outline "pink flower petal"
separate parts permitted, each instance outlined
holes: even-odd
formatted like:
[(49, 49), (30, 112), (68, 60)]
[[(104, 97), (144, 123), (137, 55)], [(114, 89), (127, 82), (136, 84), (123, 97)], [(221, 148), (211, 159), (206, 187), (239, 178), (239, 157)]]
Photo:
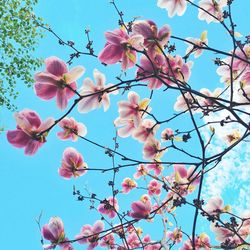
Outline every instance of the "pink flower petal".
[(66, 63), (60, 59), (54, 56), (53, 56), (51, 57), (50, 57), (45, 60), (46, 70), (50, 73), (56, 76), (60, 77), (68, 71)]

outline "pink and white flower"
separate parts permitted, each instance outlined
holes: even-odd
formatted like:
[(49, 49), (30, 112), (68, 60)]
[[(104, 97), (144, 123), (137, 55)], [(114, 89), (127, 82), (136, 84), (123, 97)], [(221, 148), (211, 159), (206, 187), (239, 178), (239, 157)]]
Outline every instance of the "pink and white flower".
[(42, 233), (43, 237), (51, 242), (51, 244), (47, 244), (43, 245), (44, 249), (53, 249), (58, 245), (59, 245), (61, 250), (73, 250), (73, 249), (72, 245), (68, 242), (64, 242), (68, 240), (69, 239), (65, 238), (64, 226), (62, 220), (58, 217), (52, 217), (49, 222), (49, 223), (44, 225), (42, 228)]
[(12, 130), (7, 132), (7, 138), (8, 142), (12, 144), (15, 147), (20, 148), (24, 148), (24, 153), (27, 155), (32, 155), (36, 153), (38, 149), (46, 142), (46, 137), (48, 133), (40, 133), (45, 131), (52, 126), (54, 122), (54, 118), (49, 118), (44, 122), (41, 121), (39, 115), (35, 111), (24, 109), (25, 110), (15, 113), (14, 115), (17, 125), (16, 130)]
[(147, 169), (149, 170), (153, 170), (155, 175), (157, 176), (161, 174), (164, 168), (162, 164), (159, 162), (154, 162), (156, 163), (148, 164), (147, 165)]
[(139, 167), (138, 165), (137, 170), (135, 174), (134, 173), (134, 178), (137, 179), (138, 179), (142, 176), (146, 176), (148, 173), (148, 169), (146, 168), (144, 164), (139, 164)]
[(108, 249), (116, 249), (115, 239), (113, 234), (109, 234), (105, 236), (104, 236), (101, 241), (100, 244), (101, 247), (104, 247)]
[(119, 117), (115, 119), (114, 124), (118, 128), (117, 132), (120, 137), (124, 138), (128, 137), (132, 135), (136, 127), (135, 126), (134, 120), (133, 117), (125, 119)]
[[(149, 89), (158, 89), (164, 84), (161, 80), (154, 76), (150, 77), (149, 76), (157, 74), (161, 77), (165, 77), (162, 73), (166, 73), (167, 63), (163, 55), (162, 54), (158, 54), (154, 56), (149, 60), (144, 54), (141, 58), (140, 62), (140, 66), (137, 71), (137, 78), (144, 82), (148, 82), (148, 85)], [(142, 78), (146, 77), (145, 78), (145, 79)]]
[(153, 179), (154, 180), (151, 180), (147, 187), (148, 189), (148, 194), (151, 196), (156, 195), (160, 195), (162, 186), (162, 184), (157, 181)]
[(219, 215), (220, 213), (230, 211), (230, 206), (224, 206), (224, 204), (223, 200), (219, 197), (213, 197), (209, 199), (207, 203), (203, 208), (208, 214), (213, 216), (214, 215)]
[(131, 48), (133, 48), (139, 50), (143, 49), (142, 48), (143, 42), (143, 36), (139, 35), (128, 35), (125, 29), (121, 28), (122, 29), (117, 29), (113, 31), (109, 31), (105, 33), (105, 35), (107, 42), (104, 48), (100, 53), (98, 57), (101, 62), (107, 64), (114, 64), (120, 61), (121, 61), (121, 66), (123, 70), (125, 70), (134, 66), (136, 62), (136, 51)]
[(83, 137), (87, 134), (87, 130), (86, 126), (82, 123), (78, 122), (72, 117), (69, 118), (67, 117), (63, 118), (58, 124), (63, 130), (63, 131), (57, 133), (57, 135), (60, 139), (64, 140), (71, 139), (75, 142), (78, 138), (78, 136), (82, 136)]
[(85, 163), (83, 158), (81, 154), (75, 149), (71, 147), (69, 147), (64, 150), (62, 162), (61, 166), (58, 171), (60, 176), (65, 177), (63, 178), (69, 179), (72, 177), (78, 177), (84, 175), (87, 171), (87, 163)]
[(94, 78), (96, 82), (96, 86), (90, 78), (85, 78), (83, 82), (83, 86), (80, 89), (81, 98), (82, 98), (78, 104), (78, 111), (81, 113), (85, 113), (97, 108), (101, 107), (102, 104), (105, 112), (106, 111), (107, 111), (110, 105), (110, 100), (109, 95), (112, 94), (117, 94), (118, 92), (116, 88), (112, 88), (112, 84), (105, 85), (106, 79), (105, 75), (96, 69), (93, 72)]
[(81, 232), (77, 235), (76, 235), (75, 239), (76, 239), (78, 243), (83, 244), (88, 244), (87, 250), (91, 250), (98, 246), (99, 242), (99, 235), (104, 229), (104, 224), (102, 221), (98, 220), (93, 226), (89, 225), (90, 224), (85, 225), (81, 228)]
[(168, 12), (168, 16), (171, 17), (172, 17), (177, 14), (178, 16), (182, 16), (185, 12), (187, 7), (187, 1), (185, 0), (158, 0), (157, 5), (159, 7), (167, 10)]
[(150, 198), (145, 199), (145, 197), (144, 196), (141, 200), (134, 202), (131, 205), (132, 211), (129, 212), (129, 216), (130, 216), (136, 219), (147, 219), (150, 214), (151, 209), (151, 205)]
[(154, 243), (154, 241), (152, 241), (150, 235), (146, 235), (142, 240), (142, 242), (146, 245), (143, 248), (143, 249), (148, 250), (159, 250), (161, 248), (161, 244), (159, 243)]
[(163, 155), (165, 151), (165, 150), (161, 148), (161, 144), (160, 141), (159, 141), (154, 138), (149, 138), (145, 143), (143, 149), (143, 155), (144, 159), (150, 160), (154, 160), (159, 161), (160, 159)]
[(128, 101), (120, 101), (118, 104), (118, 111), (121, 119), (123, 119), (128, 120), (133, 119), (134, 125), (136, 127), (138, 127), (141, 122), (143, 114), (146, 109), (149, 110), (148, 107), (148, 105), (150, 101), (150, 99), (146, 98), (140, 101), (140, 99), (139, 95), (135, 92), (134, 91), (130, 91), (128, 94)]
[(128, 193), (133, 189), (137, 187), (137, 183), (133, 180), (132, 179), (127, 177), (127, 178), (124, 179), (122, 183), (122, 192), (126, 194)]
[[(205, 20), (207, 23), (214, 22), (222, 21), (223, 19), (223, 9), (226, 5), (227, 7), (227, 0), (201, 0), (199, 3), (199, 11), (198, 18), (201, 20)], [(205, 10), (202, 10), (203, 9)]]
[(168, 128), (164, 129), (161, 133), (161, 137), (162, 141), (166, 141), (171, 140), (174, 138), (174, 132), (171, 128)]
[(164, 45), (166, 45), (168, 42), (171, 34), (171, 30), (169, 26), (168, 25), (164, 25), (160, 30), (158, 30), (157, 25), (151, 20), (143, 20), (141, 21), (135, 21), (133, 24), (132, 29), (132, 33), (136, 35), (139, 35), (143, 36), (144, 40), (144, 45), (147, 50), (148, 54), (150, 57), (155, 55), (155, 53), (161, 54), (161, 52), (160, 48), (163, 49)]
[(177, 228), (176, 227), (173, 231), (172, 233), (172, 231), (168, 231), (166, 235), (167, 235), (167, 237), (173, 241), (173, 242), (177, 244), (181, 242), (182, 240), (182, 233), (181, 229)]
[(114, 218), (116, 216), (119, 209), (118, 203), (116, 198), (112, 197), (110, 197), (106, 199), (98, 206), (98, 211), (102, 214), (104, 214), (108, 216), (110, 218)]
[(68, 100), (75, 95), (74, 89), (75, 91), (77, 87), (76, 84), (76, 80), (80, 78), (86, 70), (82, 66), (78, 66), (74, 68), (69, 71), (65, 62), (58, 58), (53, 56), (46, 59), (45, 62), (46, 69), (44, 72), (40, 72), (35, 74), (35, 83), (34, 87), (36, 95), (42, 99), (49, 100), (56, 96), (56, 99), (58, 108), (63, 109), (67, 107)]
[(144, 119), (138, 127), (134, 130), (133, 137), (137, 139), (138, 141), (143, 142), (147, 141), (150, 138), (154, 137), (158, 128), (159, 128), (159, 125), (156, 124), (155, 121), (154, 121), (150, 119)]
[[(194, 58), (197, 58), (202, 54), (203, 50), (203, 49), (199, 47), (205, 47), (208, 43), (207, 35), (207, 31), (203, 31), (199, 39), (190, 37), (186, 38), (187, 41), (192, 42), (190, 43), (187, 42), (188, 46), (189, 45), (186, 51), (186, 55), (190, 55), (192, 53), (194, 54)], [(195, 47), (198, 46), (199, 48)]]

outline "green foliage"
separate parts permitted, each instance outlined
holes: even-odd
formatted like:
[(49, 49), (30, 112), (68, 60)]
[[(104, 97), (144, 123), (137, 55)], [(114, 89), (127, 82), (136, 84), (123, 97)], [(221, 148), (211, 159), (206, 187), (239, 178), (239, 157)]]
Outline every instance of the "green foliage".
[(16, 108), (14, 102), (18, 95), (16, 88), (17, 82), (22, 82), (29, 87), (32, 86), (33, 80), (33, 71), (37, 69), (42, 63), (41, 59), (33, 57), (35, 48), (38, 44), (39, 39), (43, 37), (43, 33), (40, 28), (36, 25), (38, 21), (42, 22), (41, 18), (36, 17), (33, 12), (35, 6), (39, 0), (1, 0), (0, 5), (0, 107), (4, 106), (11, 110), (15, 110)]

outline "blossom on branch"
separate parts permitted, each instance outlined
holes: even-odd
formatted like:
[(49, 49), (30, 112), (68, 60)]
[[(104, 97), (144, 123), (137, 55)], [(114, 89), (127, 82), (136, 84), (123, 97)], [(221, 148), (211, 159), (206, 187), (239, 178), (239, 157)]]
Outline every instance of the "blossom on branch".
[(61, 166), (58, 171), (60, 176), (65, 177), (63, 178), (69, 179), (72, 177), (77, 177), (81, 176), (86, 173), (87, 169), (87, 164), (85, 163), (83, 158), (81, 154), (75, 149), (71, 147), (67, 148), (66, 148), (63, 153), (63, 157)]
[(85, 225), (81, 228), (81, 232), (77, 235), (76, 235), (75, 239), (76, 239), (78, 243), (83, 244), (88, 244), (87, 250), (91, 250), (98, 246), (99, 242), (99, 233), (103, 231), (104, 229), (104, 224), (102, 221), (98, 220), (93, 226), (89, 225), (90, 224)]
[(47, 132), (44, 132), (54, 124), (54, 118), (49, 118), (44, 122), (41, 121), (39, 115), (34, 111), (27, 109), (23, 109), (25, 110), (15, 113), (14, 115), (17, 125), (16, 130), (11, 130), (7, 132), (7, 138), (8, 142), (12, 144), (15, 147), (20, 148), (24, 148), (24, 153), (27, 155), (32, 155), (36, 153), (39, 147), (41, 147), (46, 141)]
[(36, 95), (40, 98), (45, 100), (49, 100), (56, 96), (56, 99), (58, 108), (64, 110), (67, 106), (68, 100), (75, 95), (75, 91), (77, 87), (76, 84), (76, 80), (80, 78), (86, 70), (82, 66), (78, 66), (74, 68), (69, 71), (65, 62), (58, 58), (53, 56), (46, 59), (45, 62), (46, 69), (44, 72), (40, 72), (35, 74), (35, 83), (34, 87)]
[(57, 135), (60, 139), (64, 140), (71, 139), (75, 142), (78, 138), (78, 136), (82, 136), (83, 137), (87, 134), (87, 130), (86, 126), (82, 123), (76, 122), (76, 120), (72, 117), (69, 118), (67, 117), (63, 118), (58, 124), (62, 129), (63, 127), (63, 131), (57, 133)]
[(51, 242), (51, 244), (47, 244), (43, 245), (44, 249), (53, 249), (58, 245), (59, 245), (61, 250), (73, 250), (73, 249), (72, 245), (68, 242), (67, 243), (68, 239), (65, 237), (64, 226), (62, 220), (58, 217), (52, 217), (49, 222), (49, 223), (44, 225), (42, 228), (42, 235), (43, 237)]
[(83, 86), (80, 89), (81, 99), (79, 103), (78, 104), (78, 111), (81, 113), (85, 113), (97, 108), (101, 107), (102, 104), (105, 112), (106, 111), (107, 111), (110, 105), (110, 100), (109, 95), (112, 94), (117, 94), (118, 90), (117, 89), (112, 87), (113, 85), (111, 84), (105, 85), (106, 79), (105, 75), (96, 69), (93, 72), (94, 78), (96, 82), (96, 86), (90, 78), (85, 78), (83, 82)]
[(150, 215), (151, 207), (151, 202), (149, 197), (145, 198), (147, 196), (143, 196), (141, 199), (141, 200), (134, 202), (131, 204), (132, 211), (129, 212), (129, 216), (130, 216), (136, 219), (146, 219)]
[(98, 207), (98, 211), (102, 214), (106, 215), (110, 218), (114, 218), (116, 215), (119, 209), (118, 203), (116, 198), (112, 197), (110, 197), (108, 198), (101, 202), (101, 203)]
[(162, 54), (161, 51), (168, 42), (171, 34), (171, 30), (169, 26), (168, 25), (164, 25), (161, 29), (158, 30), (158, 28), (156, 24), (151, 20), (144, 20), (140, 21), (135, 21), (132, 26), (132, 33), (136, 35), (140, 35), (143, 36), (144, 40), (144, 46), (147, 52), (148, 56), (153, 58), (156, 54)]
[(167, 10), (168, 12), (168, 16), (171, 17), (172, 17), (177, 14), (178, 16), (182, 16), (185, 12), (187, 7), (187, 0), (158, 0), (157, 5), (159, 7)]
[(123, 70), (125, 70), (134, 66), (136, 62), (136, 51), (132, 49), (140, 50), (142, 49), (143, 41), (143, 37), (140, 35), (128, 35), (125, 29), (124, 28), (120, 28), (113, 31), (109, 31), (105, 33), (105, 35), (107, 42), (104, 48), (100, 53), (98, 57), (101, 62), (107, 64), (114, 64), (120, 61), (121, 61), (121, 66)]

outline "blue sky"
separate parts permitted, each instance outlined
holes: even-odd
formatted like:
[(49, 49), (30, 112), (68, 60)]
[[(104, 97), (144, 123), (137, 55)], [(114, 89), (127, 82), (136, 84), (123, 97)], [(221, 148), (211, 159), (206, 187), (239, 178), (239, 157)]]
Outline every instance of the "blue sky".
[[(69, 141), (60, 141), (56, 136), (56, 132), (60, 130), (56, 128), (48, 135), (48, 142), (32, 157), (24, 156), (23, 151), (15, 148), (7, 143), (5, 133), (0, 134), (0, 147), (1, 185), (0, 194), (2, 199), (1, 206), (0, 220), (2, 224), (0, 237), (2, 249), (41, 249), (39, 230), (35, 221), (36, 217), (43, 211), (42, 224), (47, 223), (50, 217), (57, 215), (63, 219), (68, 237), (73, 238), (80, 230), (81, 226), (88, 223), (92, 224), (101, 217), (94, 211), (89, 211), (89, 202), (77, 202), (72, 195), (72, 185), (82, 190), (86, 187), (92, 192), (99, 194), (101, 199), (111, 194), (111, 190), (106, 183), (112, 178), (111, 173), (103, 174), (95, 172), (89, 172), (81, 178), (68, 181), (61, 178), (57, 171), (61, 161), (63, 151), (67, 147), (72, 146), (82, 153), (84, 158), (90, 167), (106, 167), (111, 166), (111, 160), (99, 149), (80, 140), (76, 144)], [(116, 29), (118, 17), (108, 0), (94, 0), (90, 1), (74, 0), (40, 0), (36, 11), (52, 28), (59, 35), (65, 40), (74, 40), (77, 48), (84, 49), (86, 44), (84, 29), (88, 26), (91, 31), (90, 36), (93, 41), (96, 54), (103, 48), (105, 42), (104, 31)], [(153, 19), (160, 27), (166, 23), (170, 25), (174, 35), (184, 37), (199, 37), (203, 30), (208, 30), (208, 37), (210, 46), (227, 50), (231, 48), (224, 30), (218, 24), (208, 24), (197, 20), (197, 10), (189, 6), (185, 16), (169, 19), (165, 10), (157, 8), (156, 1), (134, 0), (135, 1), (121, 0), (116, 2), (125, 14), (126, 21), (138, 15), (143, 19)], [(72, 114), (77, 120), (83, 122), (88, 128), (87, 137), (103, 145), (113, 147), (112, 137), (116, 134), (112, 122), (118, 115), (116, 102), (127, 97), (125, 96), (111, 96), (111, 108), (105, 114), (102, 109), (85, 114), (79, 114), (75, 110)], [(205, 86), (211, 89), (220, 86), (219, 79), (215, 72), (216, 68), (211, 60), (217, 56), (206, 52), (204, 57), (195, 61), (191, 79), (194, 88), (199, 89)], [(18, 82), (20, 95), (17, 101), (18, 110), (28, 108), (36, 110), (43, 119), (52, 116), (56, 118), (63, 114), (56, 107), (54, 101), (45, 102), (35, 97), (33, 89), (26, 89), (22, 84)], [(96, 68), (105, 73), (108, 82), (116, 83), (115, 77), (121, 73), (119, 65), (105, 67), (92, 57), (82, 57), (74, 61), (73, 66), (81, 64), (86, 68), (85, 76), (92, 77), (92, 71)], [(50, 34), (46, 34), (36, 51), (37, 56), (44, 58), (54, 55), (66, 60), (71, 52), (66, 46), (59, 46), (57, 40)], [(156, 95), (152, 107), (160, 118), (167, 116), (168, 118), (173, 113), (172, 106), (177, 96), (171, 93), (166, 94), (160, 91)], [(237, 25), (237, 31), (246, 35), (250, 28), (247, 24), (249, 13), (244, 0), (235, 2), (234, 14)], [(120, 151), (131, 156), (139, 155), (140, 159), (142, 145), (129, 139), (119, 140)], [(0, 110), (0, 122), (7, 131), (15, 128), (15, 122), (10, 111)], [(121, 210), (129, 210), (128, 200), (139, 199), (139, 192), (134, 191), (131, 196), (119, 195)], [(180, 210), (180, 219), (185, 229), (190, 230), (190, 221), (186, 215), (192, 209), (187, 210)], [(126, 176), (134, 173), (134, 169), (119, 172), (117, 185)], [(175, 128), (186, 128), (182, 125), (188, 124), (188, 117), (170, 125)], [(185, 53), (186, 45), (176, 43), (180, 54)], [(194, 137), (188, 146), (196, 152), (196, 141)], [(137, 90), (144, 97), (149, 97), (149, 91)], [(158, 239), (159, 231), (153, 230), (154, 239)], [(144, 222), (146, 232), (152, 225)], [(84, 247), (76, 244), (74, 249), (84, 249)], [(133, 76), (134, 70), (128, 72), (128, 76)], [(167, 157), (174, 157), (179, 156), (171, 153)], [(77, 83), (80, 87), (83, 78)]]

